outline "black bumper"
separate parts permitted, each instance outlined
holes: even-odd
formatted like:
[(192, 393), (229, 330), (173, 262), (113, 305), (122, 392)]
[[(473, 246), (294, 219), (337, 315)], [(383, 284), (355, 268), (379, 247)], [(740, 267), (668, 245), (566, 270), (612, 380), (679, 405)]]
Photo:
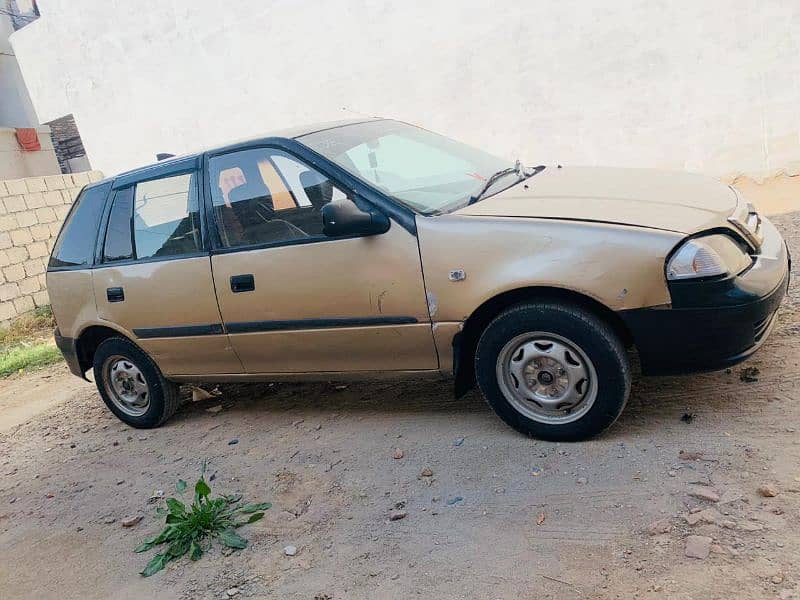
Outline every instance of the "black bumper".
[(759, 255), (752, 266), (740, 275), (708, 281), (671, 282), (669, 287), (673, 305), (623, 311), (619, 313), (631, 332), (638, 350), (643, 374), (648, 375), (675, 374), (722, 369), (741, 362), (757, 351), (767, 338), (775, 322), (777, 310), (787, 292), (790, 270), (790, 257), (784, 242), (773, 225), (764, 219), (765, 238)]
[(85, 375), (80, 363), (77, 353), (75, 341), (73, 338), (61, 336), (59, 329), (55, 329), (54, 334), (55, 343), (61, 352), (71, 372), (77, 376), (85, 379)]

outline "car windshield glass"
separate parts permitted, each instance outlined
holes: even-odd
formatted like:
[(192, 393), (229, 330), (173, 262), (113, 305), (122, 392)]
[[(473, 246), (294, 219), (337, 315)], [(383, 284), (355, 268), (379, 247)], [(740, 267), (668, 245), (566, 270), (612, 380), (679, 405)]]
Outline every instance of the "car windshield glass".
[[(478, 193), (485, 185), (488, 178), (499, 171), (513, 167), (515, 163), (494, 156), (483, 151), (420, 128), (390, 120), (378, 120), (344, 126), (313, 133), (297, 138), (304, 144), (356, 176), (416, 211), (428, 215), (449, 212), (466, 205), (472, 195)], [(483, 197), (501, 190), (517, 181), (518, 177), (510, 176), (496, 181)]]

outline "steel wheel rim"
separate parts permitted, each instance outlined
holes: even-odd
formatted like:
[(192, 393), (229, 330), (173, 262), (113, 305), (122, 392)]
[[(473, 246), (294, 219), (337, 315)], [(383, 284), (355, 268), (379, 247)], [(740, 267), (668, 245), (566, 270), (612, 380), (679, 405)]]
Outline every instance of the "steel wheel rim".
[(531, 332), (516, 336), (503, 347), (498, 356), (496, 370), (498, 384), (504, 396), (517, 411), (526, 417), (538, 422), (557, 425), (571, 423), (580, 419), (592, 408), (597, 396), (597, 376), (593, 363), (578, 345), (562, 336), (547, 332)]
[(106, 392), (116, 407), (127, 415), (136, 417), (144, 415), (148, 410), (150, 402), (149, 387), (143, 374), (136, 364), (127, 357), (117, 355), (107, 358), (103, 365), (104, 385)]

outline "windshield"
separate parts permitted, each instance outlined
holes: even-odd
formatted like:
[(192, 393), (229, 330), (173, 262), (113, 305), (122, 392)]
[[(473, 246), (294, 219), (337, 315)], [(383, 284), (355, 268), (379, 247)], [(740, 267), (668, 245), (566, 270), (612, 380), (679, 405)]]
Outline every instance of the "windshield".
[[(480, 150), (423, 129), (392, 120), (378, 120), (330, 129), (302, 136), (298, 140), (351, 173), (416, 211), (428, 215), (449, 212), (467, 204), (471, 195), (479, 193), (491, 176), (501, 170), (513, 167), (513, 163)], [(483, 197), (513, 184), (519, 178), (505, 177), (493, 184)]]

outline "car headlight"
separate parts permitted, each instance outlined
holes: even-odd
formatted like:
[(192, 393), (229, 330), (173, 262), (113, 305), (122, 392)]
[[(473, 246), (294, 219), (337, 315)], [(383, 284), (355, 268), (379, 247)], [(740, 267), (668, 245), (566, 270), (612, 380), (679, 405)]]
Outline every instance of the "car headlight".
[(669, 259), (666, 268), (667, 280), (680, 280), (716, 276), (728, 274), (737, 274), (751, 265), (752, 259), (741, 245), (730, 236), (721, 233), (686, 240)]

